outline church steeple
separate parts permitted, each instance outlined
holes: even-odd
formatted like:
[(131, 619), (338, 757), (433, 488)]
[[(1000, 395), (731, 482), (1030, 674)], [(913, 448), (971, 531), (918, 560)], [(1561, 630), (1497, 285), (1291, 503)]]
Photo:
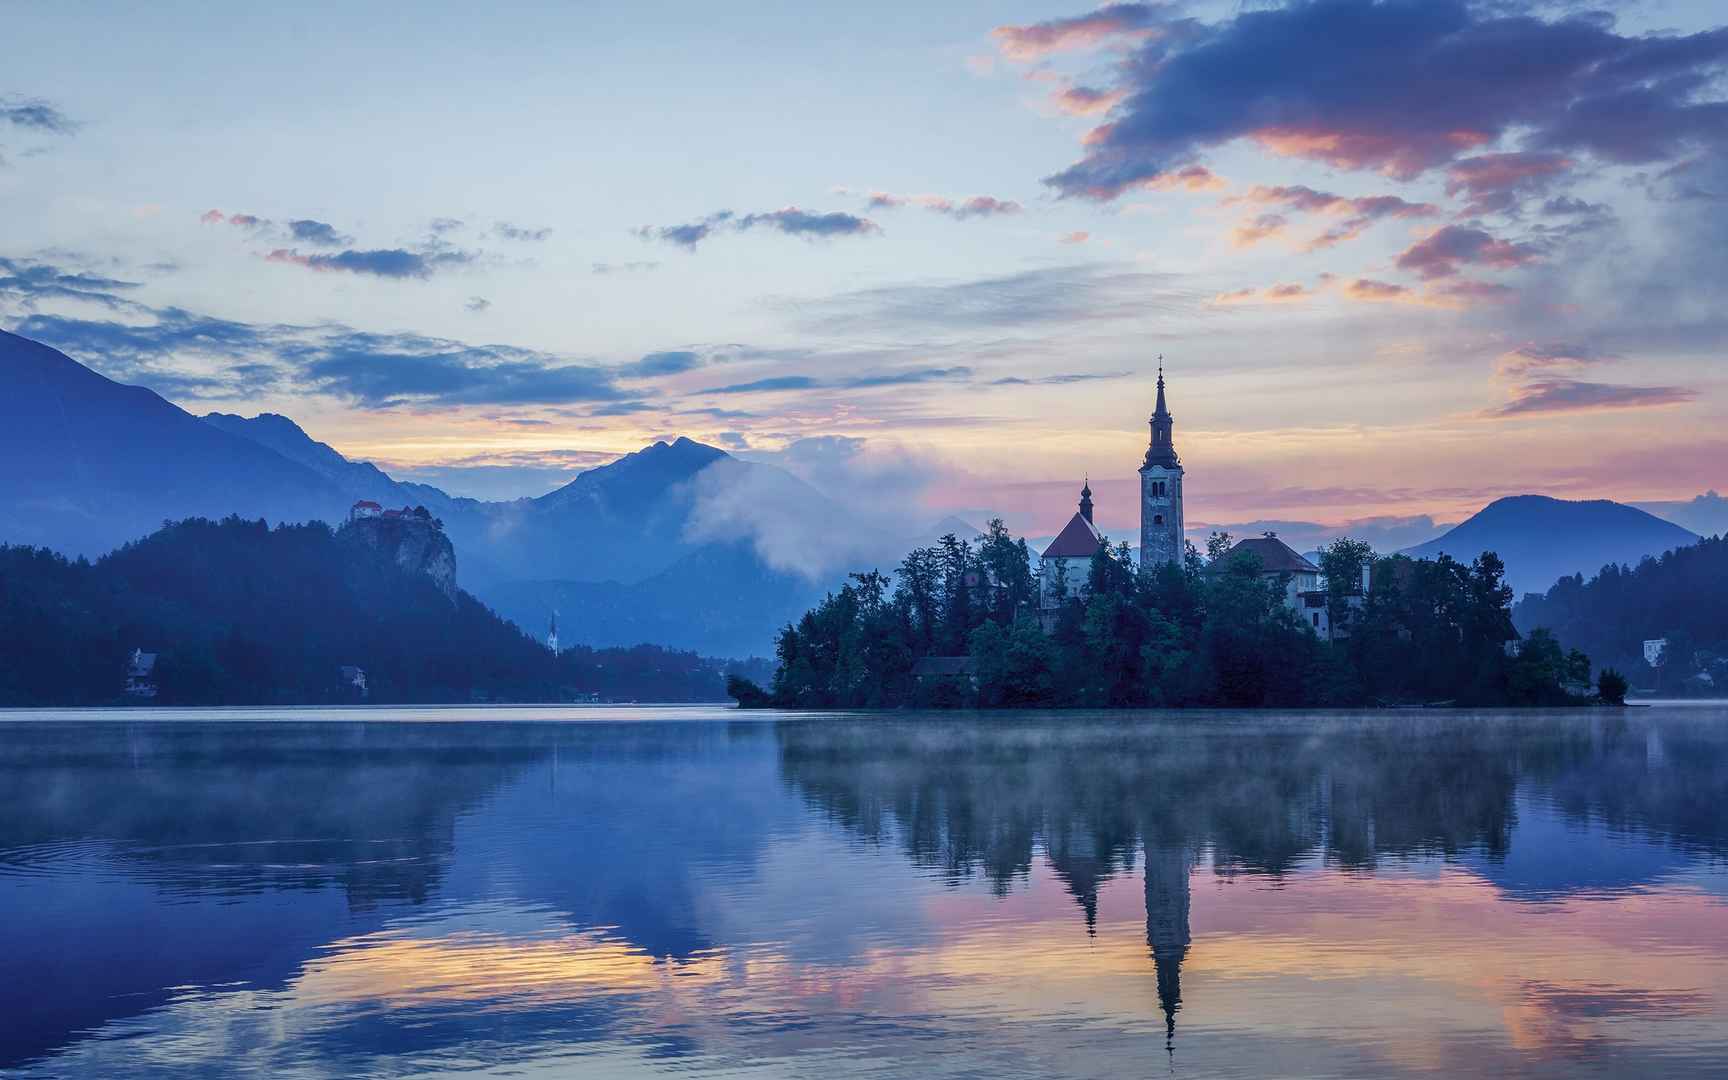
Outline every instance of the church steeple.
[(1173, 442), (1173, 418), (1168, 409), (1161, 357), (1159, 356), (1155, 411), (1150, 419), (1151, 435), (1148, 449), (1139, 472), (1141, 479), (1141, 543), (1140, 558), (1142, 567), (1155, 568), (1165, 565), (1183, 565), (1186, 543), (1183, 528), (1183, 470)]
[(1174, 467), (1180, 464), (1173, 442), (1173, 418), (1168, 409), (1166, 399), (1165, 382), (1162, 369), (1162, 357), (1160, 357), (1158, 373), (1155, 410), (1150, 420), (1151, 438), (1145, 461), (1146, 466), (1159, 465)]
[(1083, 486), (1079, 503), (1079, 513), (1089, 523), (1093, 522), (1093, 508), (1092, 493), (1089, 487), (1089, 477), (1083, 481)]

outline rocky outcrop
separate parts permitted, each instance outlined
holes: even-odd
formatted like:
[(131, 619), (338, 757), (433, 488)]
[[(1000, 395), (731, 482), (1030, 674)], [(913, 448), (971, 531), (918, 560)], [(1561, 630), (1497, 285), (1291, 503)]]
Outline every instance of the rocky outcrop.
[(343, 539), (369, 549), (404, 572), (428, 576), (453, 603), (457, 594), (455, 549), (437, 520), (422, 511), (405, 513), (399, 516), (382, 516), (358, 518), (344, 525), (340, 532)]

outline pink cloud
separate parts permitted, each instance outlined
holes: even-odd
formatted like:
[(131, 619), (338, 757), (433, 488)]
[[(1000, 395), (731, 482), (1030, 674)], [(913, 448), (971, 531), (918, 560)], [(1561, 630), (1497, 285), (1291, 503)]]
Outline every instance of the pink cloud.
[(1689, 403), (1698, 397), (1698, 391), (1678, 386), (1627, 386), (1553, 378), (1535, 379), (1515, 389), (1511, 401), (1489, 414), (1496, 417), (1510, 417), (1536, 414), (1652, 408)]
[(1413, 272), (1426, 280), (1455, 275), (1463, 264), (1478, 265), (1498, 269), (1515, 268), (1537, 259), (1541, 253), (1535, 246), (1498, 239), (1481, 229), (1468, 226), (1448, 225), (1437, 230), (1410, 247), (1398, 257), (1396, 265), (1401, 269)]
[(203, 213), (199, 219), (201, 223), (208, 224), (218, 224), (223, 223), (226, 219), (224, 214), (220, 211), (216, 209), (210, 209)]
[(1406, 286), (1369, 279), (1359, 278), (1343, 286), (1343, 294), (1350, 299), (1369, 302), (1410, 301), (1414, 296), (1413, 290)]
[(1125, 92), (1121, 90), (1102, 90), (1085, 86), (1076, 85), (1057, 90), (1051, 96), (1051, 101), (1059, 111), (1072, 116), (1091, 116), (1106, 113), (1123, 99)]
[(1264, 289), (1245, 288), (1219, 294), (1213, 298), (1213, 304), (1224, 306), (1253, 303), (1293, 303), (1306, 301), (1316, 294), (1301, 284), (1289, 283), (1273, 285)]
[(1066, 234), (1061, 238), (1061, 242), (1065, 244), (1073, 245), (1086, 244), (1090, 239), (1090, 234), (1088, 231), (1080, 230)]
[(1087, 14), (1020, 26), (1004, 25), (990, 31), (1000, 52), (1009, 59), (1024, 62), (1037, 60), (1056, 53), (1095, 48), (1113, 39), (1142, 40), (1152, 35), (1166, 10), (1163, 4), (1119, 3), (1106, 6)]
[(1283, 215), (1269, 213), (1260, 215), (1249, 221), (1238, 225), (1231, 234), (1231, 245), (1237, 248), (1247, 248), (1263, 240), (1282, 235), (1289, 221)]
[(1473, 215), (1506, 211), (1514, 208), (1520, 195), (1540, 191), (1556, 178), (1570, 170), (1574, 163), (1570, 158), (1555, 153), (1516, 152), (1480, 155), (1455, 161), (1447, 170), (1446, 193), (1451, 196), (1466, 195), (1468, 200), (1463, 213)]
[(1226, 200), (1226, 204), (1243, 202), (1283, 207), (1287, 210), (1342, 217), (1344, 221), (1309, 241), (1304, 249), (1309, 251), (1330, 247), (1359, 236), (1371, 225), (1382, 220), (1405, 220), (1433, 216), (1439, 212), (1439, 208), (1427, 203), (1414, 203), (1393, 195), (1348, 197), (1316, 190), (1305, 185), (1262, 186), (1250, 189), (1242, 195)]

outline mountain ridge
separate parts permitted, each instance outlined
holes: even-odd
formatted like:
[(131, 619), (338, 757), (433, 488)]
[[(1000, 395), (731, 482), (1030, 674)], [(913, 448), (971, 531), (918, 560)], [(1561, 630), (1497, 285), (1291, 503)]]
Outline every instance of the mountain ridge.
[(1580, 573), (1591, 574), (1608, 564), (1637, 564), (1643, 557), (1694, 544), (1701, 538), (1687, 529), (1626, 504), (1605, 500), (1564, 500), (1542, 495), (1527, 494), (1497, 499), (1437, 539), (1403, 550), (1403, 554), (1418, 558), (1434, 558), (1443, 553), (1466, 563), (1484, 551), (1494, 551), (1507, 566), (1506, 579), (1518, 595), (1545, 590), (1561, 578)]

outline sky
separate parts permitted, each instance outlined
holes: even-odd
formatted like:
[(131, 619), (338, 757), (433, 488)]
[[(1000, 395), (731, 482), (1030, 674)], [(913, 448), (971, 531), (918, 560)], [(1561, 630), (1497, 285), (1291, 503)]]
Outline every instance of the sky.
[(836, 495), (1054, 532), (1089, 476), (1104, 531), (1130, 536), (1159, 356), (1164, 357), (1191, 522), (1454, 522), (1498, 495), (1537, 491), (1568, 498), (1685, 499), (1728, 481), (1728, 16), (1713, 2), (1550, 3), (1318, 0), (1300, 3), (734, 5), (322, 4), (211, 13), (205, 4), (12, 4), (0, 98), (0, 326), (46, 341), (117, 380), (146, 385), (193, 412), (282, 412), (346, 454), (463, 494), (504, 497), (548, 491), (574, 472), (678, 433), (793, 469)]

